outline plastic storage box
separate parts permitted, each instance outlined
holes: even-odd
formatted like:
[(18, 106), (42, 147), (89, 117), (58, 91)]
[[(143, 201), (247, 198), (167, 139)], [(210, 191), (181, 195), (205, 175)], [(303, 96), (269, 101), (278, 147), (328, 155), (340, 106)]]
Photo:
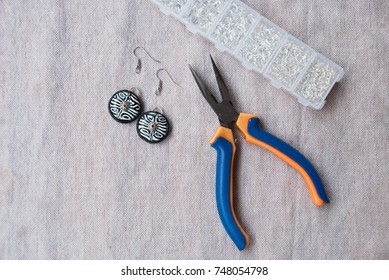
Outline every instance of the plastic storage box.
[(217, 49), (230, 53), (248, 69), (253, 70), (268, 78), (275, 87), (284, 89), (296, 97), (301, 104), (320, 110), (324, 105), (327, 97), (334, 84), (343, 77), (344, 71), (341, 67), (324, 56), (318, 53), (308, 46), (240, 1), (234, 0), (152, 0), (160, 9), (164, 13), (172, 16), (184, 23), (189, 31), (200, 34), (213, 43)]

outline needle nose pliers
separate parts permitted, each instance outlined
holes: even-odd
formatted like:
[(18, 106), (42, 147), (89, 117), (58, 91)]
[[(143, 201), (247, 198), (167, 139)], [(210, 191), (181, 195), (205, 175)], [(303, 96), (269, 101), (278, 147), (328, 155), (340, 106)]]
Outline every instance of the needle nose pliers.
[(238, 221), (234, 211), (233, 202), (233, 165), (236, 148), (232, 129), (236, 126), (246, 141), (266, 149), (280, 158), (299, 172), (304, 179), (310, 193), (311, 199), (316, 206), (322, 206), (329, 202), (319, 175), (311, 163), (298, 151), (286, 143), (267, 132), (260, 127), (260, 120), (258, 116), (251, 114), (237, 112), (232, 104), (229, 92), (211, 55), (212, 63), (220, 93), (222, 98), (222, 102), (217, 102), (216, 98), (209, 91), (195, 70), (189, 65), (190, 69), (201, 92), (208, 103), (218, 116), (220, 126), (213, 136), (210, 142), (211, 146), (216, 149), (217, 153), (216, 186), (216, 193), (217, 207), (220, 218), (227, 232), (240, 251), (246, 248), (249, 243), (249, 237)]

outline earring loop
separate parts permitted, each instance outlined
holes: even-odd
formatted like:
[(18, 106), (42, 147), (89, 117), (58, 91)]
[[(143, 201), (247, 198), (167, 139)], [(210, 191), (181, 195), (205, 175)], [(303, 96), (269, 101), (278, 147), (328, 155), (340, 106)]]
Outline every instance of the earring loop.
[(139, 46), (133, 49), (133, 55), (137, 58), (137, 62), (135, 70), (136, 73), (139, 74), (142, 66), (140, 57), (136, 54), (136, 52), (138, 49), (142, 49), (154, 62), (160, 63), (162, 62), (156, 59), (152, 56), (149, 53), (146, 49), (140, 46)]
[(132, 87), (130, 90), (131, 92), (135, 92), (137, 95), (141, 95), (141, 90), (140, 89), (136, 87)]
[(163, 110), (161, 108), (157, 107), (152, 110), (155, 112), (159, 112), (157, 113), (163, 114)]

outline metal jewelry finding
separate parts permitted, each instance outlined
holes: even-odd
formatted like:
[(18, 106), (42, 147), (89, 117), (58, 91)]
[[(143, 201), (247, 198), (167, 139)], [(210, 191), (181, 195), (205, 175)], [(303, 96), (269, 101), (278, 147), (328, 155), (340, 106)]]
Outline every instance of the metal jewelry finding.
[(135, 70), (136, 73), (139, 74), (141, 70), (141, 68), (142, 66), (140, 57), (136, 54), (136, 50), (139, 49), (143, 49), (144, 51), (154, 62), (161, 63), (160, 61), (151, 56), (147, 50), (144, 48), (139, 46), (135, 48), (134, 47), (133, 54), (137, 59), (137, 62)]
[(174, 84), (180, 87), (180, 85), (176, 82), (174, 80), (166, 69), (162, 68), (158, 70), (157, 69), (156, 76), (158, 80), (158, 84), (156, 89), (155, 92), (156, 95), (160, 95), (161, 93), (163, 84), (161, 78), (159, 76), (159, 72), (161, 71), (165, 71), (171, 80)]

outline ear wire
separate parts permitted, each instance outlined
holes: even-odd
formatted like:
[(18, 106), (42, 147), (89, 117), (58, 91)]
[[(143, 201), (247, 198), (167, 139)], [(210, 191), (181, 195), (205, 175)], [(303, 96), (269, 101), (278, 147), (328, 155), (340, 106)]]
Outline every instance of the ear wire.
[(149, 53), (146, 49), (140, 46), (139, 46), (133, 49), (133, 55), (137, 58), (137, 62), (135, 70), (136, 73), (139, 74), (142, 66), (140, 57), (138, 56), (136, 52), (138, 49), (142, 49), (154, 62), (161, 63), (160, 61), (156, 59), (152, 56)]

